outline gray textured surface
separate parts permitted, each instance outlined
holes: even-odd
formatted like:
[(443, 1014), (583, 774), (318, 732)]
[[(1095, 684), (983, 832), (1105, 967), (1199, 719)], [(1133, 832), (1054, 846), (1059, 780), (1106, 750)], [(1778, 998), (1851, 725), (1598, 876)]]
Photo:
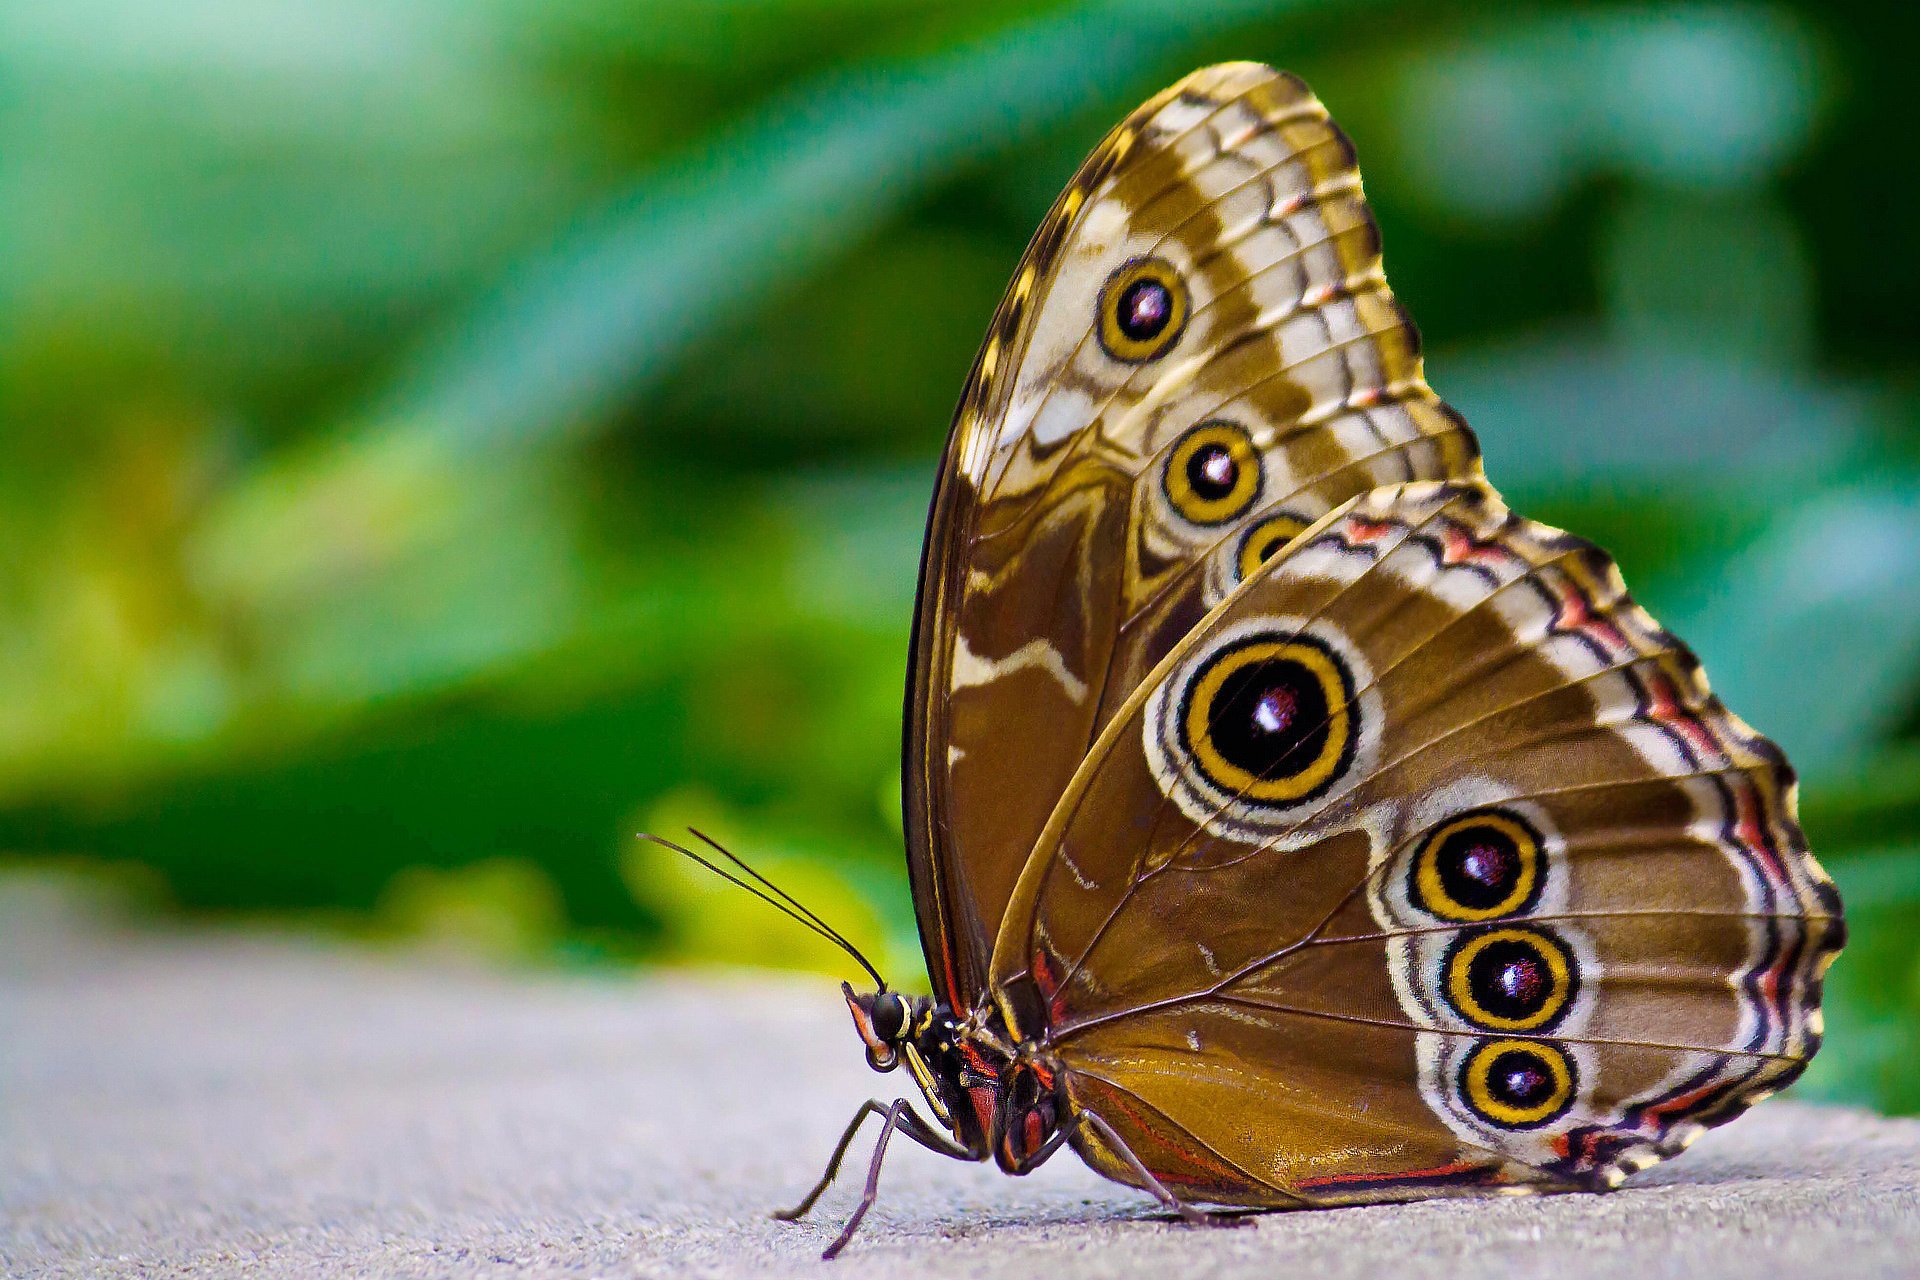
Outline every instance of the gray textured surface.
[(833, 985), (825, 980), (509, 978), (257, 939), (67, 937), (25, 926), (18, 912), (0, 914), (0, 1259), (7, 1274), (300, 1276), (326, 1274), (1011, 1276), (1041, 1280), (1131, 1275), (1310, 1277), (1844, 1276), (1920, 1273), (1920, 1125), (1774, 1102), (1612, 1195), (1442, 1203), (1264, 1216), (1252, 1230), (1197, 1232), (1157, 1220), (1137, 1196), (1094, 1177), (1068, 1153), (1026, 1180), (952, 1163), (901, 1143), (888, 1167), (880, 1206), (840, 1263), (815, 1260), (854, 1200), (852, 1185), (829, 1194), (816, 1221), (788, 1227), (764, 1215), (808, 1184), (847, 1114), (868, 1092), (905, 1083), (867, 1072)]

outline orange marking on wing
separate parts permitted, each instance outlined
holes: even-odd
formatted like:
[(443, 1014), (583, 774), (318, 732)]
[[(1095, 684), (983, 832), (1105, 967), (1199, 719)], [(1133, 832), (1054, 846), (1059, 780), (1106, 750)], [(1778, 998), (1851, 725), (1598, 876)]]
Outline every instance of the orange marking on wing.
[(1360, 1172), (1299, 1180), (1297, 1185), (1302, 1188), (1330, 1186), (1358, 1182), (1379, 1182), (1410, 1181), (1453, 1177), (1473, 1171), (1481, 1167), (1471, 1162), (1463, 1161), (1428, 1169), (1407, 1171), (1395, 1173), (1376, 1173)]
[(941, 934), (941, 948), (948, 1007), (955, 1009), (961, 1009), (965, 994), (959, 989), (950, 939), (944, 928)]
[(1396, 526), (1389, 522), (1374, 522), (1351, 516), (1346, 522), (1344, 538), (1350, 545), (1359, 546), (1377, 542), (1392, 533)]
[[(1188, 1150), (1164, 1134), (1157, 1132), (1139, 1111), (1110, 1090), (1103, 1090), (1108, 1103), (1132, 1121), (1137, 1139), (1145, 1139), (1185, 1161), (1190, 1168), (1203, 1171), (1205, 1167), (1202, 1154)], [(1161, 1183), (1186, 1186), (1201, 1187), (1210, 1185), (1201, 1173), (1183, 1173), (1147, 1160), (1136, 1148), (1135, 1153)]]
[(1036, 985), (1047, 1004), (1050, 1024), (1060, 1022), (1064, 1015), (1064, 998), (1057, 975), (1049, 958), (1043, 950), (1035, 949), (1030, 965), (1030, 970)]
[(1562, 582), (1556, 585), (1556, 593), (1559, 603), (1554, 623), (1555, 629), (1568, 630), (1578, 629), (1590, 621), (1592, 616), (1585, 595), (1570, 584)]
[(1553, 588), (1558, 604), (1553, 626), (1556, 631), (1572, 631), (1584, 634), (1617, 652), (1628, 647), (1624, 633), (1609, 620), (1594, 613), (1591, 607), (1591, 598), (1575, 584), (1567, 582), (1555, 583)]
[(1701, 721), (1681, 704), (1677, 688), (1663, 672), (1647, 676), (1646, 685), (1651, 704), (1647, 712), (1648, 717), (1665, 725), (1684, 736), (1705, 760), (1720, 757), (1719, 744)]
[(1764, 858), (1766, 870), (1775, 881), (1783, 884), (1787, 882), (1788, 876), (1776, 849), (1767, 838), (1762, 822), (1761, 803), (1751, 786), (1743, 782), (1731, 787), (1737, 812), (1734, 829), (1742, 844)]
[[(1721, 1082), (1716, 1079), (1706, 1083), (1689, 1092), (1667, 1100), (1653, 1107), (1646, 1108), (1643, 1114), (1663, 1118), (1670, 1113), (1689, 1109), (1696, 1103), (1720, 1087)], [(1663, 1130), (1668, 1126), (1663, 1124), (1659, 1127)]]
[(1441, 531), (1442, 553), (1441, 562), (1446, 565), (1472, 564), (1484, 562), (1498, 564), (1510, 561), (1510, 554), (1502, 546), (1474, 538), (1467, 530), (1455, 525), (1447, 525)]

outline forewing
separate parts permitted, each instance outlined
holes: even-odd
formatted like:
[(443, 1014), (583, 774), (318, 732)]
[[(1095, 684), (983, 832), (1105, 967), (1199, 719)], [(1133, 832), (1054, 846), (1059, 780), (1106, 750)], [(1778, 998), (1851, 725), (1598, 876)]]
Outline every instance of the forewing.
[[(1613, 564), (1591, 544), (1515, 517), (1481, 484), (1423, 484), (1374, 491), (1306, 533), (1189, 633), (1114, 717), (1068, 790), (1023, 874), (995, 947), (992, 976), (1015, 1034), (1042, 1038), (1065, 1066), (1073, 1095), (1141, 1147), (1161, 1150), (1196, 1196), (1254, 1203), (1384, 1198), (1480, 1187), (1607, 1186), (1794, 1078), (1818, 1045), (1820, 976), (1842, 941), (1839, 901), (1793, 819), (1793, 776), (1776, 748), (1722, 707), (1687, 649), (1630, 601)], [(1089, 1139), (1088, 1159), (1112, 1173), (1116, 1160)]]
[(960, 1008), (982, 997), (987, 959), (1007, 898), (1045, 820), (1104, 721), (1177, 638), (1265, 557), (1338, 503), (1379, 484), (1480, 473), (1473, 436), (1423, 382), (1416, 330), (1384, 284), (1376, 226), (1363, 198), (1350, 144), (1301, 82), (1262, 66), (1231, 63), (1197, 72), (1130, 115), (1091, 155), (1036, 235), (991, 327), (958, 410), (929, 522), (908, 692), (903, 788), (916, 903), (937, 991)]

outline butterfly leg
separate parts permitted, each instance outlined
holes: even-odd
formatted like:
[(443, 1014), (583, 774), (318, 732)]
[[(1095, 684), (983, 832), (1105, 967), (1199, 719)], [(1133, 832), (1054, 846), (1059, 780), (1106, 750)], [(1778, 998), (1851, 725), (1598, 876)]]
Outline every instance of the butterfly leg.
[[(1084, 1124), (1095, 1131), (1109, 1148), (1120, 1157), (1141, 1180), (1147, 1190), (1189, 1225), (1231, 1227), (1250, 1225), (1251, 1219), (1245, 1216), (1214, 1213), (1199, 1209), (1179, 1199), (1144, 1165), (1119, 1136), (1101, 1117), (1091, 1112), (1076, 1112), (1073, 1124)], [(1070, 1130), (1070, 1126), (1062, 1126), (1062, 1134)]]
[(896, 1128), (929, 1150), (952, 1158), (974, 1161), (983, 1158), (982, 1154), (952, 1140), (924, 1120), (904, 1098), (889, 1105), (873, 1099), (863, 1103), (843, 1132), (822, 1176), (801, 1202), (791, 1209), (774, 1212), (772, 1217), (786, 1221), (796, 1220), (808, 1213), (836, 1176), (855, 1135), (868, 1115), (883, 1114), (888, 1117), (872, 1158), (865, 1198), (828, 1256), (844, 1245), (876, 1196), (879, 1166), (892, 1132)]
[(848, 1149), (858, 1130), (869, 1115), (885, 1112), (888, 1108), (876, 1100), (868, 1100), (862, 1104), (841, 1135), (821, 1177), (798, 1205), (790, 1209), (776, 1211), (770, 1216), (779, 1221), (796, 1221), (808, 1213), (836, 1176)]
[[(895, 1101), (886, 1111), (886, 1118), (872, 1154), (864, 1191), (860, 1202), (838, 1236), (822, 1253), (823, 1260), (831, 1260), (844, 1248), (877, 1198), (880, 1174), (886, 1150), (895, 1129), (905, 1127), (903, 1116), (925, 1130), (924, 1125), (905, 1099)], [(925, 1145), (926, 1136), (915, 1134)]]

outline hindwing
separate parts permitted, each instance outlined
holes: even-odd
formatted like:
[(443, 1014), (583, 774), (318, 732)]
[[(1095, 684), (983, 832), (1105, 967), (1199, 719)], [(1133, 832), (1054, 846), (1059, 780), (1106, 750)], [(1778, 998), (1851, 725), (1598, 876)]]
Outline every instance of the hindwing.
[[(1820, 977), (1843, 941), (1839, 900), (1794, 820), (1794, 777), (1777, 749), (1721, 706), (1689, 651), (1630, 600), (1613, 563), (1592, 544), (1515, 516), (1481, 483), (1417, 483), (1368, 492), (1292, 541), (1176, 644), (1111, 718), (1063, 796), (1022, 874), (996, 941), (991, 978), (1010, 1027), (1059, 1061), (1074, 1105), (1099, 1113), (1165, 1182), (1192, 1198), (1256, 1205), (1397, 1198), (1490, 1187), (1546, 1189), (1609, 1186), (1793, 1079), (1818, 1046)], [(1134, 1182), (1118, 1156), (1086, 1129), (1076, 1141), (1095, 1168)]]
[(910, 870), (935, 990), (956, 1008), (974, 1007), (985, 995), (987, 960), (1007, 899), (1045, 821), (1101, 727), (1174, 643), (1266, 558), (1339, 503), (1382, 484), (1480, 475), (1474, 437), (1423, 381), (1417, 332), (1384, 283), (1376, 229), (1348, 140), (1300, 81), (1257, 64), (1225, 64), (1191, 75), (1129, 116), (1090, 156), (1038, 231), (994, 320), (959, 406), (930, 516), (907, 695), (903, 787)]

